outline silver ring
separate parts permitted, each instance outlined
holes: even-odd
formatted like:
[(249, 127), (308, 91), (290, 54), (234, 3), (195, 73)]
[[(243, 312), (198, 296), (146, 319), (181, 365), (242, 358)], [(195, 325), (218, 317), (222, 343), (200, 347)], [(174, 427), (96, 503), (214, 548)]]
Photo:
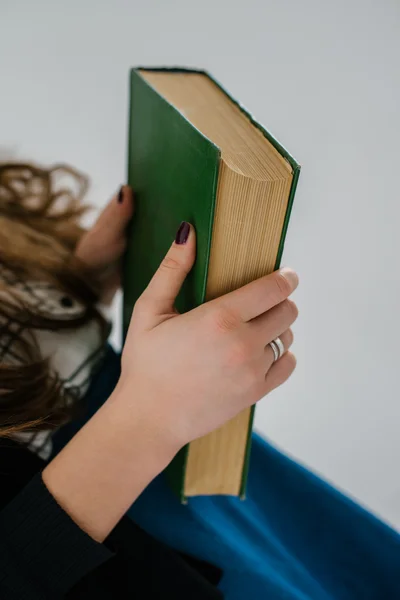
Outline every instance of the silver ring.
[(279, 337), (272, 341), (275, 343), (278, 348), (279, 352), (279, 358), (284, 354), (285, 350), (283, 343)]
[(270, 342), (268, 345), (270, 346), (274, 354), (274, 362), (276, 362), (279, 358), (279, 352), (278, 348), (274, 342)]
[(269, 345), (273, 351), (274, 355), (274, 362), (276, 362), (283, 355), (285, 351), (284, 346), (280, 338), (278, 336), (276, 339), (269, 343)]

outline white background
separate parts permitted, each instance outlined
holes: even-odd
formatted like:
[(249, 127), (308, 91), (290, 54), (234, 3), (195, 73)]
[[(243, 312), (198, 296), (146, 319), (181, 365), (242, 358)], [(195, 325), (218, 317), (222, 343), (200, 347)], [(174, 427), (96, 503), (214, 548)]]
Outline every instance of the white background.
[(304, 166), (283, 262), (299, 271), (302, 284), (296, 295), (301, 314), (295, 330), (298, 369), (290, 382), (258, 406), (257, 427), (278, 445), (339, 486), (395, 526), (400, 527), (400, 456), (399, 347), (399, 207), (400, 7), (398, 0), (334, 0), (276, 0), (211, 0), (141, 0), (70, 0), (63, 2), (40, 0), (0, 0), (0, 144), (3, 155), (12, 155), (43, 162), (68, 161), (89, 174), (94, 182), (89, 199), (101, 206), (124, 180), (128, 68), (133, 65), (187, 65), (207, 68), (267, 126)]

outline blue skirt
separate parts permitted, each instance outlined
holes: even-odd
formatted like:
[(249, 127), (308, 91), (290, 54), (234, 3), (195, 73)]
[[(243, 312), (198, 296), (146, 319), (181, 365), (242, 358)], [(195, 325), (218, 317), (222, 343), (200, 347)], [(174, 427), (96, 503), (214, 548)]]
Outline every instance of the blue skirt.
[[(372, 515), (309, 471), (287, 457), (258, 436), (254, 434), (246, 501), (231, 497), (202, 497), (190, 499), (188, 505), (182, 505), (169, 488), (162, 473), (151, 483), (130, 509), (129, 514), (147, 532), (176, 549), (213, 563), (223, 569), (224, 575), (219, 586), (228, 600), (311, 600), (400, 600), (400, 536)], [(70, 438), (110, 395), (119, 376), (119, 357), (110, 348), (105, 364), (93, 381), (87, 397), (87, 413), (79, 420), (61, 430), (55, 438), (55, 452)]]

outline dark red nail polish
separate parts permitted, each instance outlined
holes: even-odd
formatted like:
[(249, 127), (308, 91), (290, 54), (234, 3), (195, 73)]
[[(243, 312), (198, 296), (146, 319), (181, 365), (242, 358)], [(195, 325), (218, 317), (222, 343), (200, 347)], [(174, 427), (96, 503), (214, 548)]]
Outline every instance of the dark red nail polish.
[(121, 186), (120, 190), (119, 190), (117, 199), (118, 203), (122, 203), (124, 198), (123, 197), (123, 186)]
[(190, 227), (189, 223), (185, 222), (182, 222), (177, 232), (175, 239), (176, 244), (180, 244), (181, 245), (186, 243), (188, 239), (190, 231)]

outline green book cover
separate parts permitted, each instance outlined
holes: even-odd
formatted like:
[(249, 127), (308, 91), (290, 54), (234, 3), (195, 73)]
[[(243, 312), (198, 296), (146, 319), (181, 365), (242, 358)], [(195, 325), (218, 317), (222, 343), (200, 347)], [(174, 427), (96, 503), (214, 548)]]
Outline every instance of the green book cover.
[[(185, 312), (207, 301), (207, 285), (215, 214), (218, 194), (222, 151), (220, 146), (191, 122), (185, 111), (158, 89), (146, 74), (161, 73), (169, 75), (196, 73), (207, 79), (245, 116), (248, 123), (266, 138), (288, 165), (290, 170), (290, 182), (287, 188), (284, 218), (279, 227), (279, 238), (274, 257), (274, 269), (279, 266), (300, 168), (296, 162), (278, 142), (240, 105), (233, 100), (205, 71), (177, 68), (171, 69), (137, 68), (131, 70), (128, 142), (128, 184), (133, 188), (135, 197), (135, 215), (130, 226), (123, 272), (123, 327), (125, 336), (135, 302), (144, 290), (164, 257), (173, 240), (177, 229), (182, 221), (192, 222), (196, 230), (197, 242), (196, 261), (181, 290), (176, 305), (179, 312)], [(166, 471), (173, 489), (186, 501), (184, 482), (188, 456), (188, 446), (180, 451)], [(248, 425), (248, 433), (241, 473), (239, 495), (244, 498), (251, 443), (251, 432), (254, 409), (252, 409)], [(170, 94), (181, 94), (178, 80)]]

